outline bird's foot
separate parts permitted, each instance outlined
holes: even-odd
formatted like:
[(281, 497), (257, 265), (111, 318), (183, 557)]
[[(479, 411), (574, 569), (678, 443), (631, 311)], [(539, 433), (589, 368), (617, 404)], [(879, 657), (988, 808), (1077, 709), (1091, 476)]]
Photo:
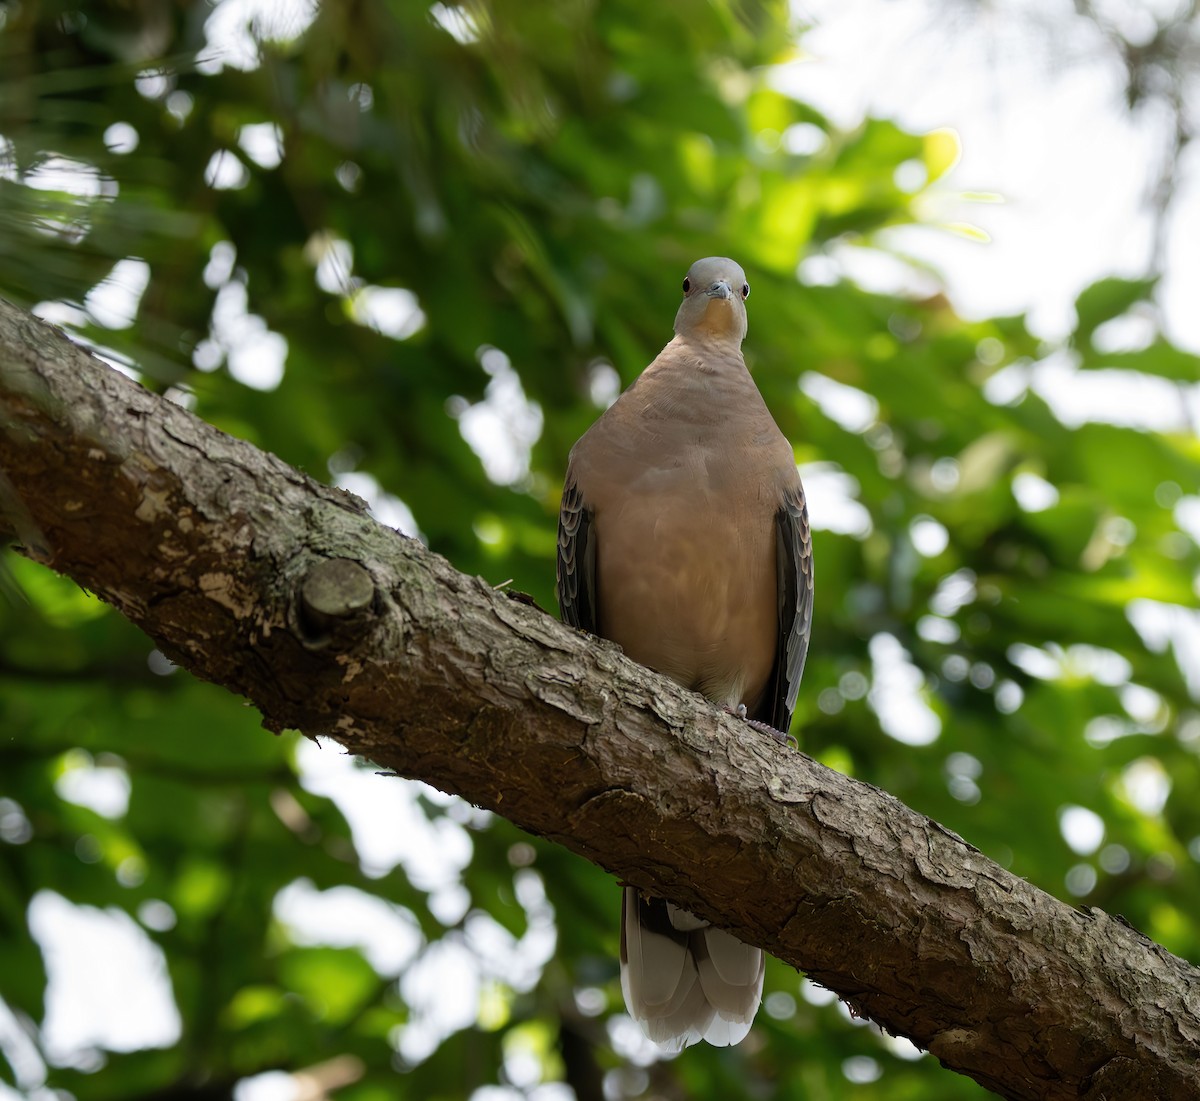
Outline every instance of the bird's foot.
[(792, 743), (797, 750), (799, 749), (798, 739), (793, 735), (787, 732), (781, 731), (766, 723), (749, 718), (745, 704), (739, 704), (736, 708), (724, 707), (727, 712), (740, 718), (751, 727), (759, 732), (767, 735), (780, 744), (785, 745)]

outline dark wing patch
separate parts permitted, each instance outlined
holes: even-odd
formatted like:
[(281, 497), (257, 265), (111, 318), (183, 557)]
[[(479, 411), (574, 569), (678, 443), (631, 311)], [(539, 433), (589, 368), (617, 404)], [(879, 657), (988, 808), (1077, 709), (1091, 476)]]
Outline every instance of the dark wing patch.
[(811, 534), (803, 487), (799, 484), (788, 492), (776, 516), (777, 577), (778, 581), (778, 637), (775, 665), (767, 694), (756, 717), (787, 733), (797, 700), (811, 634), (814, 584)]
[(594, 634), (598, 629), (598, 614), (596, 600), (596, 552), (591, 510), (584, 503), (582, 494), (575, 484), (568, 482), (562, 496), (558, 533), (556, 576), (556, 590), (562, 620), (567, 624)]

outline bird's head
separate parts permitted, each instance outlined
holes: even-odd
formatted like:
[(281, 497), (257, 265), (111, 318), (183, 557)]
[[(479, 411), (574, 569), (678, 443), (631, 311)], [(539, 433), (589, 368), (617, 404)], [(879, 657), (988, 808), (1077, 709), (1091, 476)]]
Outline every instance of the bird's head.
[(724, 257), (707, 257), (692, 264), (683, 282), (684, 297), (675, 319), (674, 332), (685, 338), (694, 336), (730, 340), (739, 346), (747, 333), (747, 318), (745, 302), (750, 290), (744, 271), (735, 261)]

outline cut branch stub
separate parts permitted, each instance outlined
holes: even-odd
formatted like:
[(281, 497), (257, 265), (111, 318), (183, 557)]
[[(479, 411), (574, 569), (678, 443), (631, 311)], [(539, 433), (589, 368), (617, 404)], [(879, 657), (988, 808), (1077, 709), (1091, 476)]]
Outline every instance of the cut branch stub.
[(308, 570), (299, 586), (299, 623), (304, 644), (312, 650), (326, 647), (338, 631), (355, 625), (375, 603), (375, 586), (369, 571), (359, 563), (346, 557), (321, 560)]

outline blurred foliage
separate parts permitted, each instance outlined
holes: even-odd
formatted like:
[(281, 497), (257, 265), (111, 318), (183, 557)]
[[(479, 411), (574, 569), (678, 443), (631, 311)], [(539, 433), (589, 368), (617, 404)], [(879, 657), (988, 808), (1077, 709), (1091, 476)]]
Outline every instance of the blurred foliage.
[[(806, 752), (894, 793), (1052, 894), (1115, 911), (1178, 954), (1200, 960), (1200, 720), (1195, 618), (1200, 444), (1192, 434), (1120, 426), (1054, 412), (1035, 386), (1043, 360), (1127, 373), (1148, 388), (1200, 379), (1198, 361), (1160, 336), (1115, 353), (1102, 328), (1153, 301), (1154, 281), (1104, 280), (1079, 296), (1077, 333), (1060, 349), (1039, 345), (1017, 317), (967, 323), (943, 299), (869, 293), (840, 274), (845, 249), (877, 256), (879, 230), (917, 220), (921, 199), (955, 159), (947, 135), (912, 136), (878, 120), (846, 132), (771, 87), (770, 66), (792, 56), (796, 35), (781, 0), (621, 0), (308, 3), (9, 0), (0, 4), (0, 292), (49, 318), (214, 423), (369, 498), (381, 518), (408, 524), (463, 571), (517, 584), (551, 608), (557, 497), (569, 445), (666, 341), (682, 272), (696, 256), (728, 253), (744, 263), (753, 284), (748, 360), (810, 483), (819, 585), (813, 649), (794, 727)], [(51, 1087), (84, 1099), (222, 1097), (247, 1075), (315, 1067), (339, 1099), (562, 1098), (634, 1097), (975, 1098), (983, 1091), (881, 1035), (778, 963), (768, 967), (766, 1007), (747, 1043), (655, 1064), (630, 1039), (616, 980), (618, 891), (596, 868), (427, 788), (343, 769), (337, 751), (263, 733), (252, 709), (168, 666), (137, 631), (69, 583), (9, 553), (0, 623), (0, 1079), (31, 1098)], [(163, 957), (182, 1025), (157, 1047), (105, 1039), (104, 1019), (71, 1041), (61, 1001), (70, 985), (32, 934), (31, 914), (57, 894), (101, 924), (129, 914)], [(80, 967), (87, 1003), (120, 1017), (124, 989)], [(397, 811), (364, 828), (355, 791)]]

